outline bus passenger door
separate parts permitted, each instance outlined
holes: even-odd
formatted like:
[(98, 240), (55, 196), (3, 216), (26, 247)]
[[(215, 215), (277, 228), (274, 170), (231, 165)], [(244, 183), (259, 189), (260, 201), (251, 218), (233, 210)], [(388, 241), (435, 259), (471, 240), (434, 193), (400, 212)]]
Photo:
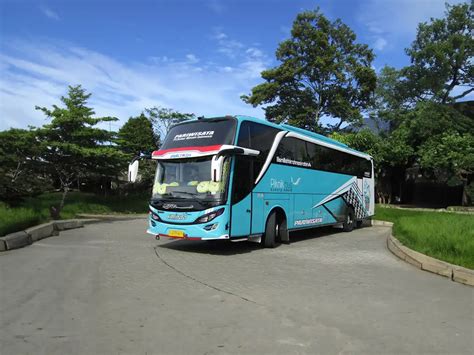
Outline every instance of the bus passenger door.
[(252, 191), (254, 183), (253, 176), (253, 161), (251, 157), (243, 156), (236, 156), (234, 159), (234, 163), (232, 187), (231, 202), (231, 237), (243, 237), (251, 234), (252, 199)]

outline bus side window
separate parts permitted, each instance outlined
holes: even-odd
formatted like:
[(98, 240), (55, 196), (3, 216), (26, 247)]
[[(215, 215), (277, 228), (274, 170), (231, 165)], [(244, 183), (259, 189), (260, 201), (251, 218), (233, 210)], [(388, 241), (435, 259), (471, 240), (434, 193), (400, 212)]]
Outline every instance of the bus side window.
[(241, 123), (237, 145), (247, 148), (258, 150), (260, 153), (254, 160), (254, 170), (256, 174), (261, 170), (270, 150), (276, 135), (280, 130), (276, 128), (261, 124), (249, 121), (244, 121)]
[(303, 161), (308, 161), (308, 155), (306, 146), (306, 142), (296, 138), (288, 137), (290, 138), (283, 138), (283, 139), (278, 147), (276, 155), (281, 158), (285, 158), (293, 160), (302, 162)]
[(277, 149), (276, 156), (283, 158), (294, 160), (295, 158), (295, 152), (292, 145), (291, 144), (290, 138), (284, 138), (280, 143)]
[(253, 161), (251, 158), (244, 156), (235, 156), (235, 163), (233, 175), (233, 179), (232, 204), (238, 203), (243, 199), (250, 193), (253, 188), (254, 179), (253, 178)]

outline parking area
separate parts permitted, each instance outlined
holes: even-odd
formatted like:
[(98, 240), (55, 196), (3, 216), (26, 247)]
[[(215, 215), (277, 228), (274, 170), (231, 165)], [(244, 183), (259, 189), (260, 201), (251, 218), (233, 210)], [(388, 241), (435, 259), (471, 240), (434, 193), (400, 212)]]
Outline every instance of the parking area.
[(145, 234), (146, 220), (92, 224), (84, 228), (62, 232), (60, 236), (45, 239), (26, 248), (2, 253), (0, 257), (0, 354), (110, 354), (130, 354), (299, 353), (417, 353), (470, 354), (474, 346), (474, 288), (416, 269), (393, 256), (385, 247), (388, 228), (369, 227), (346, 233), (331, 228), (292, 235), (291, 244), (272, 249), (262, 249), (251, 243), (209, 242), (156, 240)]

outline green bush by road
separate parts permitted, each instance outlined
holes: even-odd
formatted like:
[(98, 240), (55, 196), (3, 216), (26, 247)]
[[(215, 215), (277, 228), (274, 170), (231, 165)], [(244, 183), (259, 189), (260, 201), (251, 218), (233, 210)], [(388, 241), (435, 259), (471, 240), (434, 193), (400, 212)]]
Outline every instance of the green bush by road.
[[(68, 194), (61, 216), (63, 219), (74, 218), (77, 214), (84, 213), (96, 213), (100, 214), (117, 213), (146, 213), (149, 195), (133, 195), (125, 197), (115, 196), (111, 196), (105, 197), (92, 194), (76, 192), (72, 192)], [(0, 235), (3, 235), (24, 229), (37, 224), (48, 221), (50, 217), (49, 207), (53, 205), (58, 205), (61, 198), (61, 193), (49, 193), (32, 198), (27, 199), (17, 207), (8, 207), (6, 204), (0, 203)]]
[(393, 232), (396, 237), (406, 246), (421, 253), (458, 265), (474, 269), (474, 215), (450, 213), (421, 211), (414, 211), (376, 206), (376, 212), (375, 219), (389, 221), (394, 223)]

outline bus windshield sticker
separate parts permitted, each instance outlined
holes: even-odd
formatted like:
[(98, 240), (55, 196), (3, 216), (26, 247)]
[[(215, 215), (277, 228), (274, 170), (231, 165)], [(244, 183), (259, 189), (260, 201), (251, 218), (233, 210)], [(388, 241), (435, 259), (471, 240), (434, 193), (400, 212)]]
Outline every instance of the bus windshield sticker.
[(214, 131), (199, 131), (197, 132), (183, 133), (175, 135), (173, 139), (173, 141), (177, 141), (190, 140), (198, 139), (213, 138), (214, 134)]
[(276, 158), (276, 162), (279, 163), (297, 166), (299, 166), (311, 168), (311, 163), (309, 162), (298, 161), (286, 158), (284, 158), (277, 156)]

